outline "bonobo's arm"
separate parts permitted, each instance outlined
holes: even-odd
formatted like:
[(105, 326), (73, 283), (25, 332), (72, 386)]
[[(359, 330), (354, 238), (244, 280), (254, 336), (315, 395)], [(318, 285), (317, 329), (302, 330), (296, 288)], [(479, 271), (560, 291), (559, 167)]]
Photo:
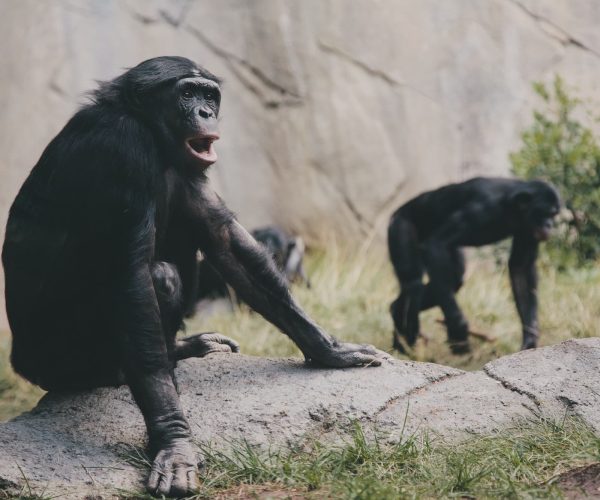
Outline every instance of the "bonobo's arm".
[(536, 262), (538, 251), (538, 243), (531, 235), (515, 235), (513, 239), (511, 253), (509, 260), (509, 270), (512, 289), (517, 309), (521, 320), (523, 332), (523, 340), (521, 349), (536, 348), (539, 335), (537, 320), (537, 279)]
[(152, 493), (181, 495), (197, 489), (197, 458), (190, 442), (191, 432), (180, 406), (179, 399), (171, 375), (165, 339), (162, 331), (159, 307), (151, 276), (151, 258), (153, 251), (154, 232), (150, 212), (143, 220), (131, 225), (127, 224), (119, 233), (124, 235), (124, 241), (118, 241), (124, 255), (118, 301), (118, 325), (121, 332), (123, 366), (127, 382), (144, 418), (148, 432), (150, 447), (155, 455), (147, 487)]
[(292, 298), (283, 280), (273, 264), (272, 260), (244, 228), (236, 221), (218, 197), (204, 185), (200, 185), (195, 199), (190, 200), (196, 230), (199, 235), (199, 245), (208, 260), (221, 274), (247, 304), (290, 337), (302, 351), (307, 361), (333, 367), (343, 367), (368, 364), (379, 365), (382, 359), (390, 358), (387, 354), (377, 350), (371, 346), (338, 342), (335, 338), (329, 335), (310, 319)]

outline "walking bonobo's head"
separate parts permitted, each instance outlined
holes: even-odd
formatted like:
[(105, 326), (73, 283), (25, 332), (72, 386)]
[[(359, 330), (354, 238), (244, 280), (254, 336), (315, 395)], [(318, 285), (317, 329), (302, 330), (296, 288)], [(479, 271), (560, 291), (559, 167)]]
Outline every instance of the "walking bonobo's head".
[(554, 219), (559, 212), (561, 204), (560, 197), (556, 189), (551, 185), (543, 181), (536, 180), (525, 182), (522, 189), (513, 196), (512, 200), (520, 218), (519, 223), (524, 230), (531, 233), (536, 240), (540, 241), (544, 241), (548, 239), (554, 225)]
[(132, 68), (118, 78), (104, 83), (94, 94), (94, 101), (110, 104), (115, 101), (132, 111), (150, 126), (162, 147), (167, 149), (170, 159), (191, 169), (201, 172), (218, 159), (213, 144), (219, 137), (217, 117), (219, 112), (221, 96), (220, 89), (220, 80), (205, 69), (186, 58), (169, 56), (149, 59)]

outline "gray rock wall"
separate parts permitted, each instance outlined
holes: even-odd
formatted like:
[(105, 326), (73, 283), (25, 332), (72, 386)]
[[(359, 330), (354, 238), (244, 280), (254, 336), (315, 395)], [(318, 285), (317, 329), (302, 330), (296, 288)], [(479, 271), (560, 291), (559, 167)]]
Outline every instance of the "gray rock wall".
[(558, 72), (585, 95), (594, 95), (600, 80), (600, 3), (595, 0), (230, 0), (1, 0), (0, 5), (0, 180), (0, 232), (16, 191), (48, 141), (58, 132), (96, 79), (111, 79), (123, 69), (155, 55), (176, 54), (192, 57), (226, 79), (219, 161), (212, 174), (214, 184), (248, 227), (275, 221), (315, 239), (329, 230), (346, 239), (381, 234), (391, 210), (408, 197), (421, 190), (477, 174), (504, 174), (508, 170), (507, 152), (518, 145), (518, 132), (529, 118), (534, 101), (530, 87), (531, 80), (549, 80)]

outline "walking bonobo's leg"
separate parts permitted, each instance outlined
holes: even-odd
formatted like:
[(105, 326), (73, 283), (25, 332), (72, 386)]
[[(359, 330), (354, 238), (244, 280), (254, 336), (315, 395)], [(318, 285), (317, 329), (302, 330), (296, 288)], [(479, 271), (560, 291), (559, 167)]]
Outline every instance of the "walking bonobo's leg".
[(399, 215), (393, 218), (388, 230), (388, 240), (390, 257), (401, 288), (399, 296), (390, 306), (390, 311), (394, 324), (394, 330), (393, 347), (401, 352), (405, 351), (402, 341), (411, 347), (415, 344), (419, 331), (419, 314), (424, 288), (422, 281), (424, 270), (419, 248), (419, 244), (414, 226), (411, 221)]
[(454, 295), (457, 283), (456, 278), (457, 274), (455, 266), (456, 248), (448, 248), (444, 243), (433, 240), (427, 243), (425, 251), (426, 265), (430, 280), (428, 286), (429, 299), (442, 309), (447, 327), (449, 345), (454, 354), (462, 354), (470, 351), (470, 346), (468, 340), (468, 323), (459, 307)]

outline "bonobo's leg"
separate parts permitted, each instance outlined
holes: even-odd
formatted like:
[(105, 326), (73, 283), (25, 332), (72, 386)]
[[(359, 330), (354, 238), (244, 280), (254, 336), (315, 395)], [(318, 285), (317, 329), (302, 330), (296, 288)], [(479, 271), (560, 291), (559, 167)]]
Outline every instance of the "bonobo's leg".
[[(124, 383), (118, 347), (118, 341), (114, 334), (114, 328), (106, 312), (113, 305), (106, 303), (107, 290), (97, 286), (91, 286), (81, 292), (82, 287), (76, 288), (67, 277), (60, 281), (49, 280), (52, 285), (39, 292), (40, 287), (33, 280), (21, 279), (17, 290), (13, 285), (6, 297), (8, 306), (13, 314), (11, 324), (13, 331), (13, 341), (11, 359), (14, 368), (19, 374), (48, 391), (77, 390), (106, 386), (117, 386)], [(13, 279), (11, 269), (7, 279)]]
[(174, 368), (176, 361), (192, 357), (202, 357), (214, 352), (239, 352), (239, 345), (234, 340), (214, 332), (202, 333), (176, 340), (176, 334), (183, 326), (184, 306), (182, 281), (178, 272), (177, 267), (166, 262), (155, 262), (152, 267), (151, 274), (160, 310), (162, 326), (170, 359)]
[(401, 336), (409, 346), (414, 346), (419, 332), (419, 314), (424, 288), (422, 280), (424, 270), (419, 248), (419, 244), (415, 228), (411, 221), (397, 214), (391, 222), (388, 232), (388, 241), (390, 256), (401, 290), (399, 297), (391, 304), (390, 309), (394, 324), (394, 330), (393, 347), (401, 352), (405, 351), (400, 340)]
[(448, 342), (453, 353), (458, 354), (469, 352), (470, 348), (468, 340), (468, 324), (457, 303), (454, 294), (457, 284), (456, 278), (457, 274), (453, 262), (456, 255), (456, 249), (447, 247), (444, 241), (431, 240), (427, 243), (425, 253), (426, 266), (430, 279), (428, 286), (431, 296), (429, 300), (440, 306), (443, 312), (448, 332)]
[(170, 365), (171, 377), (178, 393), (179, 391), (178, 385), (174, 369), (176, 365), (175, 344), (176, 335), (178, 331), (183, 325), (184, 305), (183, 305), (182, 282), (178, 270), (176, 266), (166, 262), (158, 261), (153, 263), (150, 270), (152, 281), (160, 311), (161, 323)]
[(159, 305), (162, 327), (170, 360), (175, 361), (175, 339), (177, 331), (182, 328), (184, 311), (182, 292), (182, 282), (176, 266), (167, 262), (157, 261), (152, 265), (151, 272), (152, 281)]
[[(464, 251), (460, 248), (448, 248), (449, 257), (452, 263), (451, 267), (452, 273), (452, 289), (454, 293), (458, 292), (464, 283), (465, 263)], [(425, 288), (421, 305), (421, 311), (423, 311), (439, 305), (436, 301), (435, 296), (435, 287), (431, 287), (429, 283), (428, 283)]]

